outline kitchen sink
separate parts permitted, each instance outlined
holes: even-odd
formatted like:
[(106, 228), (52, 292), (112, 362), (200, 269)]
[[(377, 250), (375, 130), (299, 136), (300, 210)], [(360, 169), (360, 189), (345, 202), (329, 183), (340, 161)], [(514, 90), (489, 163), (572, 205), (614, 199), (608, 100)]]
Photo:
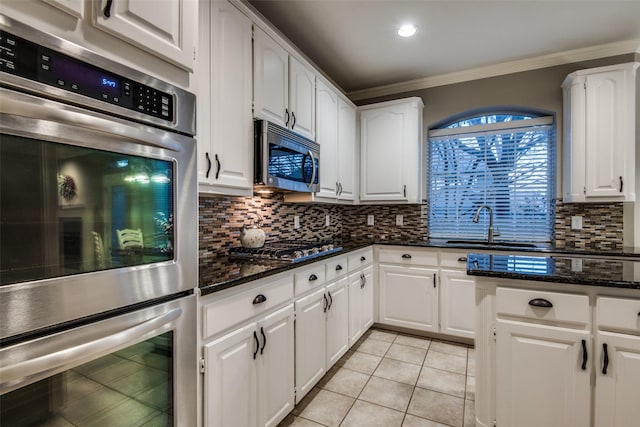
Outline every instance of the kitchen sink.
[(445, 242), (448, 244), (469, 245), (487, 247), (493, 247), (498, 246), (502, 247), (527, 248), (536, 248), (538, 245), (531, 243), (514, 242), (500, 241), (496, 241), (492, 242), (477, 240), (449, 240)]

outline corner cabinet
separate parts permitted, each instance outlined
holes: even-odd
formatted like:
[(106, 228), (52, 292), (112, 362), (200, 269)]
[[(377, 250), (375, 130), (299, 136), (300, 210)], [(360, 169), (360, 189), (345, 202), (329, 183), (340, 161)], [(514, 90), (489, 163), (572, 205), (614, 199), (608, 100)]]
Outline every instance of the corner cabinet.
[(420, 203), (423, 198), (423, 183), (422, 170), (424, 141), (422, 141), (422, 118), (423, 102), (419, 97), (410, 98), (363, 106), (359, 108), (360, 116), (361, 157), (360, 202), (391, 202)]
[(565, 202), (616, 202), (635, 201), (636, 161), (636, 71), (640, 64), (636, 62), (577, 71), (567, 76), (562, 85), (564, 98), (564, 151), (563, 190)]
[[(137, 47), (189, 71), (194, 71), (198, 3), (192, 0), (157, 1), (150, 5), (148, 0), (134, 0), (122, 1), (102, 0), (94, 3), (93, 20), (93, 25), (97, 28), (123, 40)], [(73, 2), (69, 2), (69, 6), (73, 6)]]
[(252, 23), (246, 16), (227, 1), (201, 2), (202, 13), (208, 14), (210, 19), (206, 28), (201, 29), (202, 50), (209, 50), (208, 61), (203, 59), (199, 67), (201, 94), (198, 98), (198, 179), (200, 192), (244, 196), (252, 195), (253, 177), (252, 57)]
[(315, 73), (308, 67), (289, 53), (263, 30), (256, 26), (254, 30), (254, 115), (259, 118), (266, 119), (296, 132), (310, 139), (315, 141)]

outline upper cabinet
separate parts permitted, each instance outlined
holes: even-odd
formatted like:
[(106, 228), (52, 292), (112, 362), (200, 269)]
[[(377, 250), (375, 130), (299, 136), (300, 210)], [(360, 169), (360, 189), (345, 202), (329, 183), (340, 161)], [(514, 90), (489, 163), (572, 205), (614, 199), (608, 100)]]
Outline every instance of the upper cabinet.
[(337, 158), (338, 174), (338, 199), (346, 201), (355, 201), (357, 198), (356, 181), (356, 177), (358, 169), (358, 163), (356, 157), (356, 107), (350, 102), (341, 97), (338, 100), (338, 154)]
[(266, 119), (293, 130), (310, 139), (315, 140), (315, 73), (292, 56), (274, 40), (262, 30), (256, 26), (254, 30), (254, 115), (259, 118)]
[(117, 37), (139, 48), (149, 52), (189, 71), (193, 71), (195, 58), (196, 31), (198, 3), (191, 0), (157, 0), (153, 2), (146, 0), (132, 0), (122, 1), (103, 0), (95, 3), (93, 15), (93, 23), (96, 27)]
[(404, 99), (368, 105), (360, 107), (361, 150), (360, 165), (360, 201), (368, 202), (420, 203), (423, 198), (424, 182), (422, 163), (423, 163), (422, 118), (423, 102), (419, 97)]
[(562, 84), (564, 97), (564, 151), (563, 190), (565, 202), (612, 202), (635, 201), (635, 179), (636, 99), (636, 71), (640, 63), (630, 63), (577, 71), (569, 75)]
[(200, 192), (235, 195), (251, 195), (253, 184), (253, 121), (251, 108), (252, 104), (252, 21), (227, 1), (201, 2), (202, 13), (209, 14), (210, 25), (201, 30), (201, 49), (209, 48), (209, 61), (201, 60), (199, 65), (198, 128), (197, 136), (198, 144), (198, 179)]

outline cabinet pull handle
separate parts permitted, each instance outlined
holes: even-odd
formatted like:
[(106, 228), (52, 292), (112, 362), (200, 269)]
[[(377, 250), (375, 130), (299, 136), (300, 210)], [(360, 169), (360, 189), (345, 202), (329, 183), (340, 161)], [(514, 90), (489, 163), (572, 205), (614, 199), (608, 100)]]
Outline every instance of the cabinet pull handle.
[(260, 304), (266, 302), (267, 300), (266, 296), (262, 294), (259, 294), (254, 298), (253, 303), (255, 305)]
[(535, 307), (548, 308), (552, 308), (553, 304), (549, 301), (545, 299), (540, 298), (537, 298), (530, 300), (528, 304)]
[(434, 273), (433, 276), (433, 287), (436, 288), (436, 273)]
[(603, 375), (607, 375), (607, 370), (609, 363), (608, 351), (608, 347), (606, 343), (603, 343), (603, 350), (604, 356), (602, 373)]
[(221, 168), (221, 164), (219, 158), (217, 154), (215, 154), (215, 159), (217, 167), (216, 173), (215, 176), (216, 181), (219, 177), (220, 170)]
[(402, 257), (404, 259), (410, 259), (413, 257), (409, 254), (403, 254)]
[(623, 189), (623, 178), (621, 175), (619, 178), (619, 192), (622, 193)]
[(332, 305), (332, 297), (329, 290), (327, 293), (329, 297), (329, 301), (328, 310), (330, 310)]
[(586, 340), (582, 339), (584, 340), (581, 340), (582, 350), (582, 363), (581, 368), (582, 370), (586, 370), (586, 368), (588, 357), (586, 345)]
[(407, 185), (403, 185), (403, 197), (407, 198), (405, 197), (407, 197), (406, 186)]
[(211, 170), (212, 164), (211, 159), (208, 152), (205, 152), (205, 155), (207, 162), (206, 178), (208, 178)]
[(111, 11), (113, 0), (107, 0), (105, 7), (103, 11), (103, 14), (105, 18), (110, 18), (111, 14)]
[(336, 265), (335, 269), (336, 271), (340, 271), (344, 268), (342, 266), (338, 264), (339, 265)]
[(341, 195), (343, 192), (343, 186), (340, 182), (339, 185), (339, 194), (337, 195)]
[(339, 193), (339, 184), (340, 183), (336, 182), (336, 194), (338, 197)]
[(289, 122), (290, 118), (290, 116), (289, 112), (287, 108), (285, 108), (285, 113), (286, 117), (285, 122), (285, 127), (288, 127)]
[(266, 345), (266, 335), (265, 335), (263, 327), (260, 328), (260, 329), (263, 340), (263, 342), (262, 346), (260, 350), (260, 354), (262, 355), (265, 347)]
[(366, 261), (366, 257), (362, 256), (361, 255), (360, 261), (362, 262)]
[(291, 129), (293, 130), (295, 126), (296, 122), (296, 119), (295, 114), (292, 110), (291, 114), (292, 120)]
[(467, 257), (459, 257), (458, 260), (460, 262), (467, 262), (468, 258), (467, 260)]
[(324, 303), (323, 308), (323, 312), (327, 313), (326, 312), (328, 307), (328, 302), (326, 294), (323, 294)]
[(310, 281), (314, 281), (318, 280), (318, 277), (314, 274), (312, 274), (310, 275), (308, 280)]
[(365, 277), (364, 279), (364, 274), (361, 273), (360, 275), (361, 289), (364, 287), (364, 283)]
[(260, 346), (258, 337), (256, 331), (254, 330), (253, 334), (256, 346), (253, 355), (253, 360), (255, 360), (259, 350)]

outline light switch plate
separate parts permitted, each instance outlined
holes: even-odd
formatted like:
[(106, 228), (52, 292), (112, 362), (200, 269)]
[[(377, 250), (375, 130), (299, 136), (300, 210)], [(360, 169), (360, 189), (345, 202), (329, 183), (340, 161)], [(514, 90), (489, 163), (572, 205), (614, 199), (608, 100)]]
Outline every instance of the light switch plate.
[(582, 230), (582, 223), (583, 217), (581, 216), (571, 216), (571, 229), (574, 230)]
[(300, 227), (300, 218), (297, 214), (295, 217), (294, 215), (294, 229), (299, 229)]
[(399, 226), (403, 226), (403, 215), (396, 215), (396, 225)]
[(571, 263), (571, 271), (574, 272), (582, 272), (582, 259), (578, 258), (572, 258)]
[(331, 215), (327, 214), (325, 220), (325, 226), (330, 226), (330, 216)]
[(374, 225), (374, 215), (367, 215), (367, 225), (372, 226)]

